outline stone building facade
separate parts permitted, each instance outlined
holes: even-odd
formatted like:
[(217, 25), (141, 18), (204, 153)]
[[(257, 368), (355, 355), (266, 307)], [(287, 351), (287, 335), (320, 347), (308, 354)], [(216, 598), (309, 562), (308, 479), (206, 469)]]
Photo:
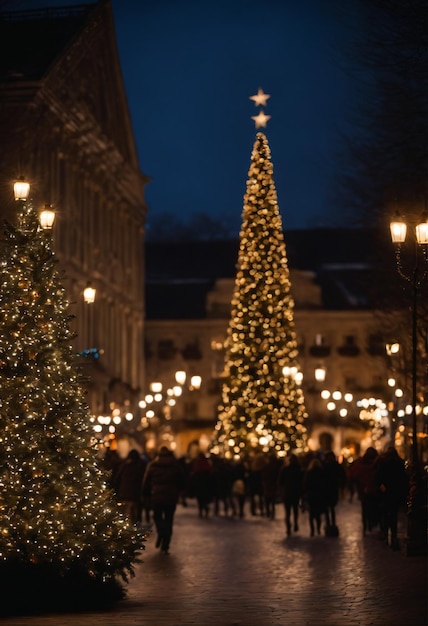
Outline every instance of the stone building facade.
[[(13, 181), (22, 174), (31, 185), (30, 197), (37, 207), (50, 203), (56, 211), (53, 239), (74, 317), (75, 346), (88, 380), (88, 403), (93, 415), (134, 412), (144, 380), (143, 336), (144, 332), (144, 238), (147, 207), (144, 198), (144, 188), (148, 180), (140, 170), (116, 43), (112, 11), (109, 0), (94, 4), (42, 10), (2, 13), (0, 19), (0, 141), (2, 148), (0, 159), (0, 218), (13, 219)], [(97, 290), (94, 304), (85, 304), (82, 292), (89, 282)]]

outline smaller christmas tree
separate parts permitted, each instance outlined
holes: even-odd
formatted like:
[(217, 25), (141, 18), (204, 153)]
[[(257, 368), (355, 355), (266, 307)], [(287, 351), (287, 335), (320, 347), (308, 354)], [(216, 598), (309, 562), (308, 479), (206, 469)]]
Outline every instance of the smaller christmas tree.
[[(231, 458), (256, 450), (284, 455), (288, 452), (305, 450), (307, 441), (306, 412), (299, 374), (298, 349), (293, 313), (294, 307), (284, 238), (274, 182), (270, 150), (266, 136), (258, 131), (253, 148), (243, 209), (236, 278), (226, 343), (225, 376), (222, 388), (222, 405), (220, 406), (212, 450)], [(254, 119), (257, 125), (265, 125), (269, 116), (260, 113)]]
[[(145, 540), (143, 532), (129, 522), (120, 512), (93, 447), (89, 413), (77, 363), (71, 345), (72, 333), (69, 326), (68, 302), (60, 278), (49, 232), (41, 228), (38, 215), (30, 201), (21, 198), (17, 203), (17, 225), (7, 224), (0, 263), (0, 509), (0, 569), (3, 598), (15, 597), (14, 589), (19, 587), (23, 600), (19, 609), (49, 608), (119, 599), (125, 595), (123, 584), (132, 576)], [(8, 603), (2, 600), (2, 610), (7, 610)]]

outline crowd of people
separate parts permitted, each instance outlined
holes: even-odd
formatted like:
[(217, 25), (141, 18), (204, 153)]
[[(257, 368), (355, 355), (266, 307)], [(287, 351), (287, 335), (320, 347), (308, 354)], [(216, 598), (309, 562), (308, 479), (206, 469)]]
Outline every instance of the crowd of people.
[(308, 513), (310, 536), (319, 535), (323, 532), (329, 536), (339, 536), (339, 528), (336, 518), (336, 508), (340, 498), (357, 496), (360, 502), (363, 535), (377, 528), (381, 537), (394, 549), (398, 548), (397, 526), (399, 509), (405, 504), (408, 487), (408, 479), (404, 462), (392, 445), (383, 452), (379, 453), (370, 446), (358, 460), (346, 466), (338, 460), (332, 451), (309, 453), (303, 455), (289, 454), (285, 459), (274, 454), (254, 453), (233, 461), (200, 451), (194, 456), (187, 454), (178, 458), (167, 447), (162, 447), (153, 459), (133, 449), (123, 461), (115, 452), (108, 453), (104, 460), (109, 473), (110, 484), (125, 513), (132, 522), (149, 525), (153, 522), (157, 532), (156, 546), (168, 554), (172, 535), (174, 516), (177, 505), (187, 506), (189, 498), (196, 500), (199, 518), (223, 515), (242, 519), (246, 515), (261, 516), (274, 521), (278, 506), (283, 506), (286, 536), (298, 532), (300, 515)]

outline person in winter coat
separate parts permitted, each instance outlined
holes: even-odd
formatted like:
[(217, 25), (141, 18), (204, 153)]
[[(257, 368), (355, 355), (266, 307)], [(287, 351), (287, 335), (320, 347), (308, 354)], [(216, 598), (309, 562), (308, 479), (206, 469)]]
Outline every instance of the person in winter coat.
[(279, 472), (278, 482), (281, 495), (284, 504), (286, 529), (287, 535), (291, 535), (291, 516), (293, 513), (293, 528), (295, 532), (299, 529), (298, 523), (299, 517), (299, 505), (302, 495), (303, 471), (300, 465), (298, 458), (295, 454), (291, 454), (285, 461)]
[(322, 515), (325, 514), (327, 505), (326, 492), (326, 479), (324, 467), (318, 458), (311, 459), (311, 461), (304, 475), (303, 486), (303, 491), (304, 497), (307, 502), (309, 510), (310, 535), (314, 536), (316, 526), (318, 536), (321, 531), (321, 525)]
[(214, 496), (214, 480), (213, 465), (211, 460), (201, 451), (193, 462), (191, 474), (191, 482), (193, 490), (198, 506), (199, 517), (208, 517), (210, 508), (210, 504), (213, 500)]
[(397, 535), (398, 515), (400, 507), (405, 504), (407, 494), (409, 485), (404, 463), (398, 454), (394, 446), (390, 445), (378, 458), (375, 465), (375, 482), (378, 489), (380, 501), (380, 519), (381, 533), (384, 539), (390, 546), (394, 550), (399, 549), (399, 544)]
[(279, 468), (278, 459), (275, 453), (269, 454), (265, 463), (261, 470), (261, 476), (263, 493), (263, 497), (267, 518), (271, 520), (275, 520), (276, 503), (278, 492), (278, 478)]
[(324, 456), (323, 464), (325, 475), (325, 485), (326, 507), (325, 511), (326, 517), (326, 523), (327, 527), (336, 525), (336, 507), (338, 503), (340, 490), (343, 489), (346, 483), (346, 473), (342, 465), (339, 464), (333, 451), (328, 451)]
[(359, 501), (360, 499), (363, 534), (373, 529), (379, 522), (379, 495), (377, 486), (375, 480), (375, 464), (378, 457), (378, 453), (374, 447), (369, 446), (362, 457), (358, 458), (351, 466), (349, 473), (350, 477), (356, 485)]
[(125, 514), (134, 523), (140, 522), (141, 510), (140, 506), (141, 490), (145, 469), (145, 465), (140, 456), (139, 452), (135, 449), (131, 449), (128, 454), (126, 459), (120, 467), (116, 474), (113, 487), (115, 489), (118, 501), (123, 505)]
[(144, 477), (142, 489), (143, 495), (149, 497), (153, 513), (153, 518), (157, 532), (156, 547), (160, 547), (163, 553), (168, 554), (173, 530), (174, 515), (179, 498), (185, 486), (185, 474), (182, 467), (172, 452), (165, 446), (161, 446), (159, 453), (148, 465)]

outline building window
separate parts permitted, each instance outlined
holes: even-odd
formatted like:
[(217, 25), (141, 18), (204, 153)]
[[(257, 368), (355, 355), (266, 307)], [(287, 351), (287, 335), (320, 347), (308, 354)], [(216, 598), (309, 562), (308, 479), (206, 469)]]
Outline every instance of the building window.
[(378, 333), (370, 334), (368, 340), (367, 352), (372, 356), (384, 356), (386, 352), (386, 347), (385, 349), (386, 342), (384, 338)]
[(319, 333), (318, 332), (315, 336), (315, 340), (314, 345), (317, 346), (326, 346), (327, 344), (326, 338), (323, 334)]
[(324, 357), (329, 356), (331, 350), (328, 344), (327, 339), (324, 334), (318, 333), (315, 336), (313, 345), (309, 347), (309, 351), (312, 356), (317, 357)]
[(188, 400), (184, 402), (184, 419), (187, 420), (197, 420), (198, 418), (198, 402), (195, 400)]
[(182, 355), (185, 360), (197, 360), (202, 358), (202, 353), (197, 342), (193, 342), (195, 343), (188, 343), (182, 351)]
[(361, 352), (356, 342), (356, 339), (354, 335), (346, 335), (343, 340), (343, 344), (337, 349), (339, 354), (342, 356), (356, 356)]
[(172, 359), (176, 355), (177, 349), (174, 344), (174, 341), (169, 339), (163, 339), (158, 341), (158, 355), (159, 359)]

